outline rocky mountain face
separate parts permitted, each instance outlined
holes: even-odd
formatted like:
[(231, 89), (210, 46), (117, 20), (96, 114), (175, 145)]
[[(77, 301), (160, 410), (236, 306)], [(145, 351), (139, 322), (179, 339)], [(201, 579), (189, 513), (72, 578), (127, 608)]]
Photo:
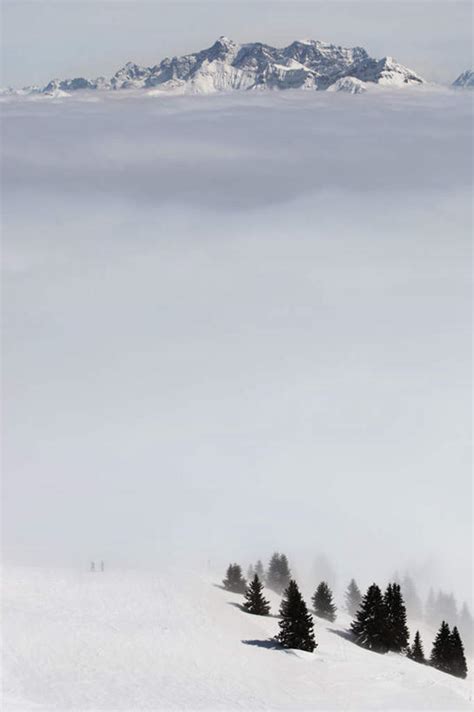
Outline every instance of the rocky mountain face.
[(474, 70), (466, 70), (458, 76), (456, 80), (453, 82), (452, 86), (457, 88), (461, 88), (466, 89), (464, 88), (473, 89), (474, 87)]
[(39, 93), (56, 96), (70, 93), (79, 90), (116, 90), (134, 88), (181, 93), (208, 93), (237, 90), (280, 89), (334, 90), (349, 91), (354, 94), (363, 91), (366, 83), (393, 86), (420, 85), (425, 81), (414, 72), (388, 57), (379, 60), (371, 58), (362, 47), (346, 48), (313, 40), (295, 41), (283, 48), (276, 48), (259, 42), (240, 45), (225, 37), (220, 37), (211, 47), (189, 55), (164, 59), (157, 65), (146, 67), (130, 62), (116, 72), (110, 80), (103, 77), (95, 79), (78, 78), (51, 81), (44, 88), (32, 87), (20, 91), (24, 93)]

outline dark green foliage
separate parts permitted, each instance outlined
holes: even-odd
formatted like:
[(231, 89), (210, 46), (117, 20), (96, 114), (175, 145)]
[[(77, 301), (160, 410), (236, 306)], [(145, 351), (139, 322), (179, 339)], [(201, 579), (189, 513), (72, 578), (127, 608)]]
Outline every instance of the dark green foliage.
[(279, 623), (280, 631), (276, 639), (285, 648), (299, 649), (311, 652), (317, 647), (314, 636), (314, 626), (312, 618), (302, 597), (298, 587), (294, 580), (290, 580), (284, 594), (280, 609), (280, 613), (281, 619)]
[(327, 583), (323, 581), (318, 586), (312, 598), (313, 608), (316, 615), (332, 622), (336, 620), (336, 611), (337, 609), (333, 602), (332, 593)]
[(416, 662), (423, 664), (426, 662), (424, 655), (423, 647), (419, 631), (416, 632), (414, 639), (413, 645), (408, 649), (407, 656), (408, 657)]
[(409, 637), (409, 632), (406, 623), (406, 610), (399, 583), (388, 584), (383, 600), (385, 611), (385, 619), (384, 632), (385, 642), (387, 650), (395, 652), (401, 652), (407, 649)]
[(433, 644), (433, 648), (431, 653), (430, 664), (437, 669), (461, 678), (465, 678), (467, 674), (467, 666), (464, 652), (464, 648), (456, 625), (451, 632), (447, 623), (443, 621)]
[(246, 600), (244, 606), (247, 610), (250, 613), (258, 615), (268, 615), (270, 611), (270, 606), (268, 601), (262, 595), (263, 586), (257, 574), (255, 574), (253, 579), (247, 588), (245, 595)]
[(450, 672), (452, 654), (451, 635), (449, 625), (444, 621), (443, 621), (433, 644), (430, 660), (430, 664), (437, 669), (446, 672)]
[(385, 632), (385, 622), (386, 612), (384, 602), (380, 588), (374, 583), (368, 589), (357, 612), (356, 617), (351, 626), (351, 630), (354, 635), (356, 642), (360, 645), (376, 652), (386, 652), (387, 648)]
[(359, 589), (355, 580), (352, 578), (345, 593), (345, 598), (346, 608), (348, 612), (351, 616), (355, 616), (360, 605), (362, 601), (362, 595)]
[(450, 670), (451, 674), (464, 679), (467, 675), (467, 667), (463, 644), (460, 637), (457, 627), (455, 625), (450, 637), (451, 655)]
[(235, 564), (230, 564), (227, 570), (226, 577), (223, 581), (223, 584), (227, 591), (228, 590), (237, 593), (245, 593), (246, 589), (246, 582), (242, 575), (242, 571), (240, 565), (233, 563)]
[(282, 593), (289, 583), (291, 575), (287, 558), (284, 554), (274, 553), (270, 561), (266, 581), (266, 585), (277, 593)]

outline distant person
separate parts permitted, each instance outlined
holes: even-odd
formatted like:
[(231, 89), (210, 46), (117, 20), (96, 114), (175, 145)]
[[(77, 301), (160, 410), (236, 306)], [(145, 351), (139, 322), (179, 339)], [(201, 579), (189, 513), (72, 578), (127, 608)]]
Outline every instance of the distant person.
[(92, 561), (90, 566), (90, 570), (91, 572), (95, 572), (95, 563), (96, 562)]
[(104, 572), (105, 570), (105, 565), (103, 559), (100, 564), (100, 568), (101, 572)]

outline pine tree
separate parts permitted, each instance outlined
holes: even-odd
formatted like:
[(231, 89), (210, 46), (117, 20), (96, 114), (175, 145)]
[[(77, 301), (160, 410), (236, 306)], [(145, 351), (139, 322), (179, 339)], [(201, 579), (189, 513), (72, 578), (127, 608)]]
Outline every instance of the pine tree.
[(246, 587), (246, 582), (242, 575), (242, 571), (239, 565), (234, 563), (229, 565), (226, 573), (226, 577), (223, 581), (224, 589), (237, 593), (245, 593)]
[(416, 662), (423, 664), (426, 662), (424, 655), (424, 652), (420, 635), (418, 630), (416, 633), (414, 639), (413, 645), (408, 649), (407, 656), (408, 657)]
[(450, 672), (450, 670), (452, 659), (452, 652), (451, 635), (449, 626), (444, 620), (440, 627), (434, 642), (431, 654), (430, 661), (431, 666), (444, 672)]
[(424, 614), (424, 618), (427, 623), (434, 626), (437, 620), (435, 606), (436, 608), (436, 601), (434, 591), (431, 587), (425, 604)]
[(377, 652), (387, 652), (385, 628), (385, 622), (386, 612), (383, 597), (380, 588), (374, 583), (368, 589), (357, 612), (356, 617), (351, 626), (351, 630), (355, 637), (357, 644)]
[(450, 635), (451, 658), (449, 671), (453, 675), (464, 679), (467, 675), (467, 667), (463, 644), (456, 625)]
[(421, 620), (422, 616), (422, 604), (414, 583), (411, 577), (407, 575), (405, 575), (401, 586), (404, 600), (406, 605), (407, 615), (410, 620)]
[(283, 554), (276, 553), (272, 555), (269, 565), (266, 583), (269, 588), (280, 594), (288, 585), (291, 575), (287, 557)]
[(345, 593), (345, 598), (346, 608), (348, 612), (351, 616), (355, 616), (360, 605), (362, 600), (362, 595), (359, 589), (355, 580), (352, 578)]
[(313, 608), (316, 615), (332, 622), (336, 620), (336, 611), (337, 609), (333, 602), (333, 598), (332, 593), (327, 583), (323, 581), (318, 586), (312, 598)]
[(254, 570), (254, 571), (262, 582), (264, 582), (265, 578), (264, 566), (263, 565), (262, 561), (259, 559), (256, 564)]
[(472, 616), (466, 602), (464, 602), (461, 609), (458, 621), (458, 625), (459, 631), (462, 636), (467, 652), (471, 653), (473, 649), (474, 629), (474, 624)]
[(385, 618), (384, 633), (387, 650), (395, 652), (402, 652), (408, 647), (409, 633), (406, 622), (406, 610), (399, 584), (394, 583), (388, 585), (384, 595)]
[(257, 615), (268, 615), (270, 611), (270, 604), (262, 595), (263, 586), (257, 574), (255, 574), (253, 579), (247, 588), (245, 595), (246, 601), (244, 605), (248, 612)]
[(276, 639), (284, 648), (299, 649), (311, 652), (317, 647), (314, 636), (314, 626), (312, 617), (308, 610), (305, 602), (302, 597), (298, 587), (294, 580), (290, 580), (288, 586), (285, 590), (280, 609), (280, 614), (281, 618), (279, 622), (280, 632)]

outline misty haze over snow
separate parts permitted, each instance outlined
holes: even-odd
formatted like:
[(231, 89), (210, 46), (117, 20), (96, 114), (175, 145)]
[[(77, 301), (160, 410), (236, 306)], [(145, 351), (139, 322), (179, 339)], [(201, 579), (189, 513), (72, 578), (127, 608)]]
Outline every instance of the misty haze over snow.
[(154, 98), (137, 95), (4, 104), (3, 179), (4, 278), (4, 555), (7, 562), (82, 566), (98, 555), (118, 566), (152, 565), (165, 560), (224, 565), (230, 557), (246, 562), (285, 547), (303, 577), (321, 551), (331, 559), (342, 587), (347, 576), (360, 576), (362, 586), (408, 566), (423, 588), (433, 583), (469, 600), (471, 563), (470, 358), (471, 103), (465, 94), (439, 90), (356, 96), (297, 93)]

